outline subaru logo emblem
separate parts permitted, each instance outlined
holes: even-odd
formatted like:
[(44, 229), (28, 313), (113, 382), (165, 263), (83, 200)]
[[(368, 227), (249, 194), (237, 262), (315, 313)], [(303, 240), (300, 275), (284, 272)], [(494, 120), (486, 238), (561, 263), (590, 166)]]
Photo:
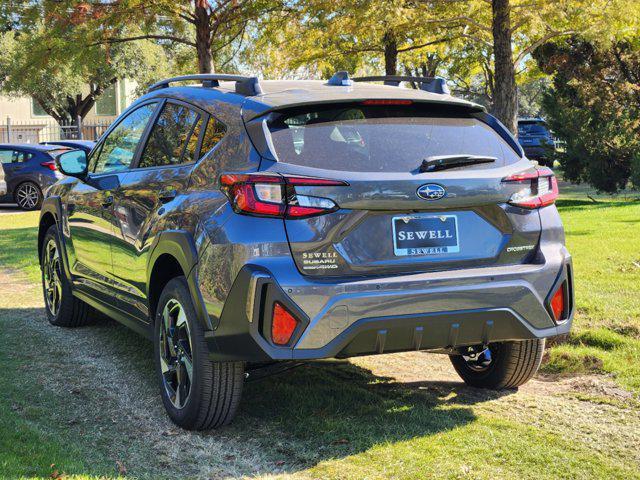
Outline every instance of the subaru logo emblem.
[(435, 184), (426, 184), (421, 186), (417, 190), (417, 195), (421, 198), (432, 201), (437, 200), (443, 198), (446, 194), (446, 190), (442, 186)]

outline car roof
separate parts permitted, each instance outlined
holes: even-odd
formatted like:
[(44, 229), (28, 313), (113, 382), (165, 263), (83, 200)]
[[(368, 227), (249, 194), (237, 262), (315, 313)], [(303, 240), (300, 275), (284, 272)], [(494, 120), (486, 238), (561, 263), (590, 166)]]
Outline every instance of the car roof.
[(55, 141), (51, 141), (41, 142), (40, 145), (62, 146), (73, 145), (93, 146), (96, 142), (88, 140), (57, 140)]
[(531, 118), (520, 118), (518, 119), (518, 123), (545, 123), (546, 125), (546, 121), (543, 119), (539, 117), (533, 117)]
[(55, 145), (32, 144), (30, 143), (18, 143), (14, 144), (4, 143), (0, 143), (0, 148), (15, 148), (27, 150), (47, 152), (49, 151), (65, 149), (65, 146)]
[(327, 103), (354, 102), (369, 100), (404, 100), (462, 107), (475, 111), (485, 111), (484, 106), (446, 94), (438, 94), (416, 89), (362, 82), (356, 82), (348, 86), (329, 85), (325, 80), (261, 80), (260, 85), (262, 92), (256, 95), (243, 95), (236, 93), (236, 82), (222, 81), (217, 87), (203, 87), (199, 84), (179, 86), (171, 86), (154, 90), (140, 100), (155, 97), (170, 97), (192, 101), (197, 100), (206, 101), (207, 97), (217, 96), (217, 101), (227, 99), (227, 103), (235, 103), (242, 109), (244, 118), (249, 120), (274, 110), (307, 105)]

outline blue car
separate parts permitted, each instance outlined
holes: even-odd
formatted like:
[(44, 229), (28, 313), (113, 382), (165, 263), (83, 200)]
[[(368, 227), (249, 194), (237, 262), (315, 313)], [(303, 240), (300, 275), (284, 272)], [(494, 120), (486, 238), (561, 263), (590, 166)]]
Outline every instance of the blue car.
[(95, 145), (95, 141), (85, 140), (76, 140), (70, 139), (68, 140), (58, 140), (54, 141), (40, 142), (41, 145), (49, 145), (69, 147), (69, 148), (82, 150), (88, 155), (91, 151)]
[(554, 139), (544, 120), (540, 118), (532, 118), (528, 119), (522, 119), (518, 120), (518, 140), (528, 158), (533, 160), (537, 160), (540, 165), (552, 167), (553, 163), (552, 155), (555, 151), (555, 144)]
[(43, 198), (43, 192), (62, 177), (55, 164), (55, 158), (62, 153), (70, 150), (71, 148), (57, 145), (17, 144), (0, 144), (0, 162), (4, 171), (6, 186), (6, 192), (0, 198), (0, 203), (17, 203), (19, 207), (25, 210), (39, 209)]

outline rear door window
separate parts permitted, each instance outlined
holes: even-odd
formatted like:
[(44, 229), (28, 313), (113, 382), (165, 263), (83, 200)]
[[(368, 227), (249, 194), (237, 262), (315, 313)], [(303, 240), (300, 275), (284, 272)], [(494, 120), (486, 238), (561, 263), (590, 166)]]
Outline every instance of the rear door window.
[(171, 103), (166, 103), (152, 130), (140, 160), (139, 168), (176, 165), (193, 162), (195, 149), (198, 141), (198, 132), (196, 128), (200, 119), (200, 114), (184, 105)]
[(340, 108), (324, 108), (313, 111), (295, 111), (289, 114), (282, 114), (270, 123), (272, 139), (279, 161), (304, 166), (345, 171), (378, 172), (408, 172), (417, 170), (425, 157), (446, 155), (476, 155), (497, 157), (498, 162), (465, 168), (486, 168), (497, 167), (520, 160), (518, 156), (492, 128), (479, 120), (466, 116), (448, 116), (440, 112), (431, 112), (418, 107), (380, 106), (357, 105)]
[(21, 163), (29, 160), (33, 155), (22, 151), (16, 150), (4, 149), (6, 150), (0, 150), (0, 163), (6, 164), (17, 163)]

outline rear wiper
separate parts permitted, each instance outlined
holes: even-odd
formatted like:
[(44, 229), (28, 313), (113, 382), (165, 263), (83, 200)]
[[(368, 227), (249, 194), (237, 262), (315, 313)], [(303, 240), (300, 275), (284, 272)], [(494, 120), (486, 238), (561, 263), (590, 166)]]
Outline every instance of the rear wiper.
[(423, 160), (419, 169), (420, 173), (438, 171), (462, 166), (487, 163), (491, 163), (497, 161), (497, 157), (470, 155), (444, 155), (440, 156), (430, 156)]

